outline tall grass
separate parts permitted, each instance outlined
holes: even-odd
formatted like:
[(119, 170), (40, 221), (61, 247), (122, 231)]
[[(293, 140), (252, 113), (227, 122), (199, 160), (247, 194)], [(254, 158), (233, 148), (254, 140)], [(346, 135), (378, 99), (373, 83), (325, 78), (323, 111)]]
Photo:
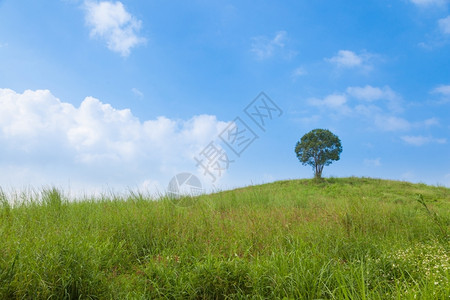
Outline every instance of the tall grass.
[[(364, 178), (331, 178), (319, 183), (309, 180), (284, 181), (191, 198), (191, 207), (180, 207), (164, 197), (156, 201), (140, 194), (82, 199), (70, 202), (61, 191), (53, 188), (17, 197), (13, 204), (5, 193), (0, 193), (0, 299), (30, 298), (37, 299), (170, 298), (217, 299), (240, 298), (353, 299), (412, 299), (417, 298), (446, 299), (450, 296), (448, 231), (450, 223), (450, 190), (446, 188)], [(426, 209), (418, 200), (420, 194)]]

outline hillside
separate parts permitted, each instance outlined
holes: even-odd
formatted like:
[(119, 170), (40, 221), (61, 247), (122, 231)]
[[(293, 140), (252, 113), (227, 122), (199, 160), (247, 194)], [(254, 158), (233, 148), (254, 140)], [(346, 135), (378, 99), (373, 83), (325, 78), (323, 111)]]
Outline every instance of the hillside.
[(58, 298), (171, 298), (217, 299), (251, 297), (257, 298), (334, 299), (448, 299), (450, 292), (449, 228), (450, 224), (450, 189), (411, 183), (364, 178), (330, 178), (319, 184), (311, 180), (282, 181), (180, 200), (180, 206), (165, 198), (156, 200), (134, 193), (126, 198), (112, 196), (73, 202), (66, 201), (63, 192), (53, 189), (44, 192), (41, 200), (26, 194), (12, 208), (3, 194), (0, 198), (0, 299), (35, 298), (41, 299)]

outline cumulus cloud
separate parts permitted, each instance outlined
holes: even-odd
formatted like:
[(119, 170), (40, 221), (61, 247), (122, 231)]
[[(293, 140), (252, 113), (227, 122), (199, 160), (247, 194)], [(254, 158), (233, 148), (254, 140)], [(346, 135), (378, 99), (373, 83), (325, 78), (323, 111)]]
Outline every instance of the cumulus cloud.
[(264, 60), (269, 58), (273, 56), (278, 52), (282, 53), (285, 57), (289, 58), (295, 55), (295, 52), (289, 50), (285, 50), (285, 45), (287, 41), (287, 31), (278, 31), (273, 38), (269, 38), (265, 36), (252, 37), (252, 43), (250, 51), (253, 53), (258, 60)]
[(121, 2), (100, 1), (100, 2), (88, 0), (84, 2), (84, 7), (86, 13), (85, 18), (87, 24), (91, 29), (90, 33), (91, 37), (97, 37), (106, 41), (108, 48), (113, 51), (119, 53), (123, 56), (129, 56), (131, 48), (145, 42), (145, 38), (138, 35), (142, 24), (142, 22), (129, 13)]
[(402, 136), (401, 139), (408, 144), (416, 146), (420, 146), (431, 143), (444, 144), (448, 141), (444, 138), (434, 138), (430, 136)]
[(351, 67), (360, 66), (363, 62), (363, 58), (357, 55), (353, 52), (348, 50), (340, 50), (337, 55), (331, 58), (327, 59), (330, 62), (334, 63), (339, 66), (344, 67)]
[(396, 112), (400, 112), (404, 109), (401, 106), (401, 97), (396, 93), (388, 86), (382, 87), (383, 88), (378, 87), (374, 87), (367, 85), (363, 87), (347, 87), (347, 94), (353, 97), (358, 100), (362, 100), (366, 102), (375, 102), (379, 100), (383, 100), (387, 102), (388, 110)]
[(187, 169), (196, 169), (194, 158), (211, 140), (215, 139), (227, 124), (210, 115), (198, 115), (186, 120), (173, 120), (162, 116), (151, 120), (141, 121), (133, 115), (129, 109), (117, 109), (92, 97), (86, 97), (78, 107), (60, 100), (47, 90), (28, 90), (20, 94), (10, 89), (0, 89), (0, 154), (2, 158), (0, 169), (9, 171), (0, 175), (0, 182), (20, 182), (33, 184), (49, 184), (54, 179), (63, 179), (78, 182), (83, 186), (103, 184), (120, 185), (139, 185), (148, 186)]
[(372, 68), (370, 64), (370, 60), (374, 55), (367, 53), (356, 54), (355, 52), (348, 50), (339, 50), (337, 54), (330, 58), (325, 58), (325, 60), (335, 65), (340, 68), (362, 68), (366, 70), (370, 70)]

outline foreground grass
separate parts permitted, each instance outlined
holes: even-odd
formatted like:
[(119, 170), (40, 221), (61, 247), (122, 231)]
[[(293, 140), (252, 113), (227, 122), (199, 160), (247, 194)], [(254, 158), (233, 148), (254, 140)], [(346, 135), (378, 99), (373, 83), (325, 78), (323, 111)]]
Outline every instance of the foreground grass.
[(62, 193), (55, 189), (45, 190), (40, 199), (28, 194), (11, 206), (5, 196), (0, 197), (0, 299), (31, 298), (49, 299), (106, 298), (169, 298), (221, 299), (230, 298), (361, 299), (447, 299), (450, 295), (449, 266), (450, 189), (409, 183), (361, 178), (342, 178), (316, 183), (310, 180), (283, 181), (188, 199), (193, 204), (186, 208), (176, 206), (168, 199), (153, 201), (132, 193), (128, 198), (85, 199), (78, 202), (67, 202)]

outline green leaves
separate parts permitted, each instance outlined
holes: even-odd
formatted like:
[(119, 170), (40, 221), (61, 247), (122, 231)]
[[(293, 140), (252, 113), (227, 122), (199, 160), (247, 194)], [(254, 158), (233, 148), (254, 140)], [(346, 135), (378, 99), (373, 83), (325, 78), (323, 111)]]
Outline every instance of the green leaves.
[(304, 165), (311, 165), (315, 171), (315, 177), (320, 179), (324, 166), (329, 166), (332, 162), (340, 159), (340, 154), (342, 151), (342, 146), (339, 138), (327, 129), (314, 129), (302, 137), (300, 141), (296, 145), (295, 150), (298, 160)]

